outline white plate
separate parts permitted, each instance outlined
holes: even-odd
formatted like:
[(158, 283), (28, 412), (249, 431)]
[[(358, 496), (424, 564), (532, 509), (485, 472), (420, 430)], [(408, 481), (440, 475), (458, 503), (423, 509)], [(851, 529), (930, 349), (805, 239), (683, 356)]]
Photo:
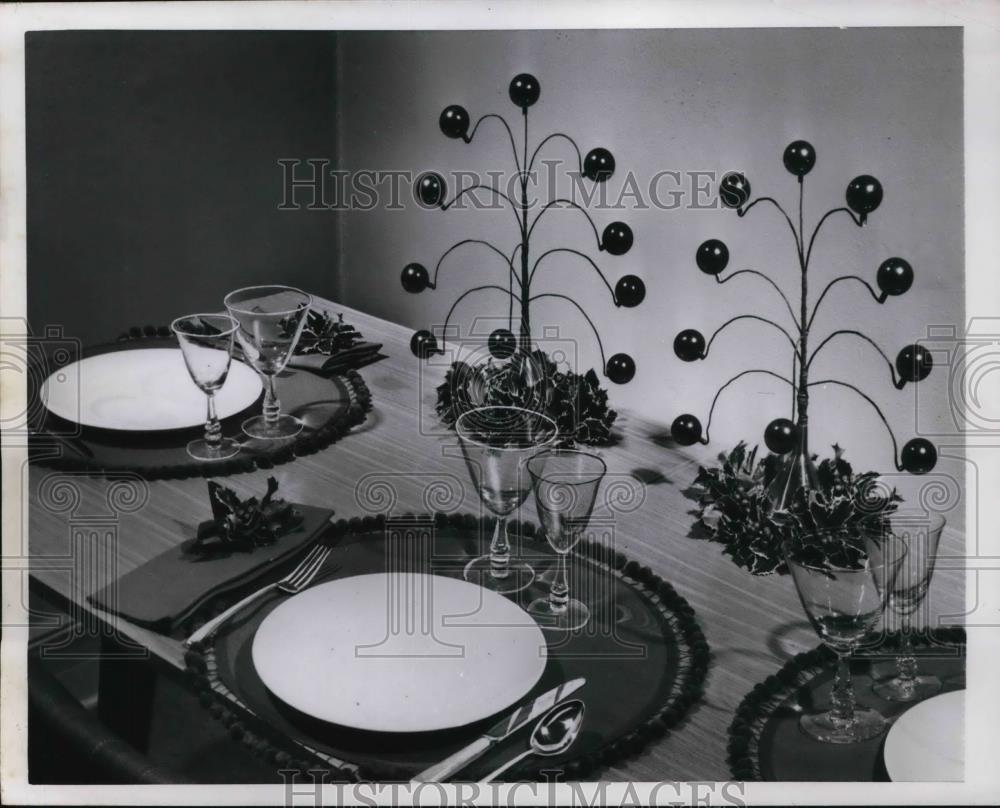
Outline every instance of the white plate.
[(405, 573), (378, 573), (340, 579), (315, 586), (279, 605), (260, 625), (253, 641), (252, 658), (259, 677), (274, 695), (302, 713), (343, 726), (378, 732), (422, 732), (458, 727), (480, 720), (514, 704), (538, 682), (547, 660), (546, 640), (534, 620), (511, 600), (464, 581), (439, 576)]
[[(107, 353), (86, 358), (61, 368), (46, 379), (41, 390), (42, 399), (49, 411), (66, 420), (86, 426), (129, 431), (154, 431), (194, 427), (205, 423), (206, 415), (206, 396), (192, 381), (179, 348), (145, 348)], [(261, 394), (262, 384), (256, 372), (241, 362), (233, 359), (226, 382), (216, 394), (218, 417), (224, 418), (248, 408)]]
[(965, 690), (960, 690), (939, 695), (917, 704), (898, 718), (887, 735), (884, 750), (884, 760), (887, 771), (892, 781), (964, 781), (964, 720)]

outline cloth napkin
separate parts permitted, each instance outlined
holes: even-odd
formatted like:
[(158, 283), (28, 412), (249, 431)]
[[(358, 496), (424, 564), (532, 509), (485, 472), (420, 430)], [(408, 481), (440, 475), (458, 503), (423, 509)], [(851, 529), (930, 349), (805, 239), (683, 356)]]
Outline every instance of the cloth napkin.
[(379, 353), (382, 343), (362, 342), (333, 354), (312, 353), (306, 354), (293, 354), (288, 363), (288, 367), (307, 369), (318, 373), (331, 375), (353, 369), (357, 369), (383, 358)]
[(194, 612), (213, 598), (254, 583), (260, 586), (283, 577), (306, 550), (329, 526), (332, 510), (296, 504), (294, 509), (303, 515), (303, 520), (297, 528), (279, 538), (275, 544), (257, 548), (252, 552), (234, 552), (228, 555), (204, 556), (185, 551), (194, 543), (194, 529), (191, 530), (191, 538), (140, 566), (88, 598), (94, 605), (123, 617), (138, 625), (166, 634), (172, 633)]

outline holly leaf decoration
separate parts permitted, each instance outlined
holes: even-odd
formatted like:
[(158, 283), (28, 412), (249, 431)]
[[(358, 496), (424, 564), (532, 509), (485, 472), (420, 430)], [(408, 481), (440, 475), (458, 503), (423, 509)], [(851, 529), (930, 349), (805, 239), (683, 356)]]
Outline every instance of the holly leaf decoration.
[(780, 457), (774, 454), (758, 459), (756, 446), (752, 451), (742, 441), (731, 452), (719, 454), (717, 467), (700, 467), (693, 484), (693, 494), (698, 503), (697, 516), (701, 535), (724, 546), (723, 552), (739, 565), (756, 575), (786, 572), (784, 545), (790, 542), (801, 559), (815, 566), (855, 567), (866, 559), (865, 536), (879, 536), (890, 528), (890, 517), (902, 500), (894, 489), (888, 490), (880, 482), (878, 472), (855, 474), (850, 464), (843, 458), (844, 450), (835, 444), (833, 457), (822, 460), (817, 467), (818, 487), (800, 490), (787, 510), (781, 513), (775, 513), (767, 490), (780, 465)]
[(608, 393), (600, 386), (598, 374), (592, 369), (583, 374), (560, 370), (544, 351), (536, 350), (528, 356), (516, 354), (507, 362), (488, 361), (474, 366), (464, 362), (453, 362), (437, 392), (436, 410), (443, 423), (452, 428), (460, 415), (472, 408), (486, 406), (515, 406), (545, 413), (558, 425), (561, 444), (607, 445), (610, 441), (612, 427), (618, 413), (608, 406)]
[[(311, 309), (307, 310), (300, 337), (295, 348), (295, 355), (323, 354), (331, 355), (353, 347), (363, 339), (361, 334), (352, 326), (344, 322), (342, 314), (338, 314), (335, 320), (328, 312)], [(290, 316), (280, 322), (281, 334), (286, 337), (292, 336), (298, 324), (298, 316)], [(299, 311), (306, 306), (300, 303)]]
[(299, 525), (304, 517), (289, 504), (275, 496), (279, 486), (275, 477), (268, 477), (266, 494), (259, 500), (255, 497), (241, 499), (233, 490), (214, 481), (207, 482), (213, 518), (199, 525), (197, 537), (191, 547), (191, 552), (202, 554), (237, 551), (242, 552), (251, 552), (257, 547), (274, 544), (279, 538)]

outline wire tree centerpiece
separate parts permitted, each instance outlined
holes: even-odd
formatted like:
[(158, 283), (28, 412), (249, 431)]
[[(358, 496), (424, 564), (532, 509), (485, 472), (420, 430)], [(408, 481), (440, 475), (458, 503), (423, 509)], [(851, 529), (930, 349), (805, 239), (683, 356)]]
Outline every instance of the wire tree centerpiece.
[(540, 84), (534, 76), (519, 73), (509, 84), (509, 98), (522, 113), (523, 135), (519, 145), (508, 120), (496, 113), (483, 114), (474, 125), (466, 108), (451, 104), (440, 113), (439, 126), (445, 136), (469, 144), (486, 121), (498, 124), (508, 135), (517, 173), (516, 182), (507, 189), (478, 183), (462, 188), (449, 199), (445, 178), (435, 171), (422, 174), (415, 183), (414, 193), (423, 205), (446, 211), (469, 193), (484, 192), (512, 210), (517, 224), (518, 240), (510, 252), (482, 239), (464, 238), (444, 251), (431, 272), (421, 263), (409, 263), (401, 272), (403, 290), (414, 294), (437, 289), (443, 263), (460, 248), (475, 248), (502, 269), (505, 283), (476, 284), (459, 294), (449, 309), (440, 332), (442, 344), (430, 329), (419, 329), (411, 338), (411, 351), (422, 360), (444, 351), (452, 318), (459, 304), (469, 296), (497, 292), (507, 298), (507, 327), (493, 330), (487, 341), (489, 360), (474, 367), (456, 361), (438, 392), (438, 413), (450, 427), (466, 409), (487, 404), (528, 406), (547, 410), (559, 425), (561, 437), (586, 443), (602, 443), (610, 437), (610, 426), (617, 414), (607, 406), (607, 393), (600, 388), (596, 371), (581, 374), (561, 372), (543, 351), (535, 348), (532, 330), (532, 305), (544, 299), (557, 299), (573, 305), (586, 320), (600, 349), (602, 374), (616, 384), (629, 383), (637, 370), (632, 356), (618, 352), (607, 358), (599, 331), (590, 316), (573, 296), (557, 291), (537, 291), (536, 274), (549, 256), (561, 253), (573, 255), (600, 278), (616, 307), (634, 308), (642, 302), (646, 293), (644, 282), (635, 274), (625, 274), (612, 286), (594, 259), (585, 251), (569, 247), (549, 248), (535, 258), (530, 243), (536, 228), (553, 208), (569, 208), (585, 218), (593, 233), (597, 251), (617, 257), (627, 254), (635, 242), (632, 229), (622, 221), (609, 222), (601, 232), (585, 208), (568, 198), (538, 199), (528, 192), (533, 169), (541, 149), (554, 140), (565, 140), (574, 149), (579, 175), (594, 183), (605, 183), (615, 172), (615, 158), (607, 148), (595, 147), (584, 156), (573, 137), (559, 131), (543, 137), (529, 154), (529, 110), (540, 98)]
[(883, 186), (874, 176), (860, 175), (849, 182), (846, 189), (846, 207), (835, 207), (822, 215), (807, 236), (803, 213), (805, 178), (816, 164), (816, 153), (812, 145), (802, 139), (789, 144), (783, 154), (784, 166), (798, 181), (798, 215), (794, 218), (772, 197), (751, 198), (751, 184), (744, 174), (730, 173), (720, 181), (720, 201), (742, 218), (758, 205), (770, 205), (783, 216), (792, 235), (801, 275), (796, 304), (769, 275), (753, 269), (742, 269), (723, 278), (730, 256), (727, 245), (714, 238), (697, 247), (696, 265), (722, 285), (740, 276), (754, 276), (771, 286), (789, 316), (790, 327), (752, 312), (727, 320), (706, 339), (700, 331), (689, 328), (678, 333), (674, 341), (674, 353), (686, 363), (706, 359), (717, 336), (732, 323), (742, 320), (755, 320), (782, 333), (789, 341), (792, 357), (791, 379), (769, 369), (746, 369), (724, 382), (713, 398), (704, 429), (698, 417), (683, 413), (673, 421), (671, 433), (679, 445), (708, 444), (712, 417), (721, 394), (738, 380), (753, 374), (769, 375), (792, 387), (792, 417), (772, 419), (763, 432), (767, 449), (783, 458), (768, 484), (768, 494), (776, 511), (787, 511), (799, 491), (819, 489), (817, 470), (809, 450), (808, 436), (810, 389), (832, 385), (853, 391), (872, 407), (890, 436), (896, 470), (919, 474), (929, 472), (936, 464), (937, 450), (924, 438), (912, 438), (899, 450), (896, 437), (884, 413), (868, 394), (849, 382), (834, 378), (812, 379), (809, 372), (817, 355), (839, 337), (864, 340), (888, 365), (891, 382), (898, 389), (926, 378), (934, 367), (930, 353), (918, 343), (901, 348), (893, 362), (878, 344), (863, 332), (852, 328), (837, 329), (811, 344), (811, 330), (817, 314), (833, 287), (848, 282), (861, 283), (879, 305), (905, 293), (913, 284), (914, 272), (908, 261), (895, 256), (882, 262), (874, 275), (878, 290), (859, 275), (840, 275), (826, 284), (811, 304), (809, 295), (810, 263), (814, 247), (824, 225), (835, 217), (847, 217), (860, 228), (883, 201)]

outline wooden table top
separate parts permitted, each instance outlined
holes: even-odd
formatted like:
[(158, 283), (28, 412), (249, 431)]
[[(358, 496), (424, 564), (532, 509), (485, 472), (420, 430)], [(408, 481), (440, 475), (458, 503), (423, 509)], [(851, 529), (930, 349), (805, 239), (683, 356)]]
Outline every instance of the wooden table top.
[[(600, 451), (607, 463), (609, 477), (630, 481), (646, 498), (639, 509), (618, 515), (615, 524), (617, 548), (672, 583), (694, 608), (712, 651), (705, 694), (680, 727), (633, 759), (603, 770), (601, 779), (640, 781), (728, 779), (725, 733), (742, 696), (794, 654), (818, 645), (817, 637), (807, 623), (790, 577), (755, 577), (735, 566), (714, 543), (689, 538), (692, 502), (683, 496), (702, 462), (710, 460), (723, 446), (676, 448), (669, 439), (669, 427), (621, 411), (616, 427), (620, 442)], [(369, 340), (382, 342), (388, 358), (361, 371), (373, 394), (374, 409), (366, 423), (328, 449), (272, 469), (236, 475), (225, 480), (242, 495), (260, 495), (270, 474), (279, 479), (281, 496), (294, 502), (332, 508), (343, 517), (380, 512), (363, 491), (375, 481), (387, 481), (395, 492), (394, 514), (434, 509), (424, 501), (428, 484), (445, 475), (465, 488), (461, 510), (480, 513), (480, 505), (461, 460), (443, 451), (455, 439), (443, 432), (434, 414), (435, 388), (445, 369), (418, 362), (409, 351), (409, 329), (331, 303), (329, 310), (340, 312)], [(114, 481), (31, 466), (29, 495), (31, 575), (84, 610), (87, 595), (188, 537), (198, 522), (211, 516), (204, 479), (149, 481), (148, 500), (134, 511), (108, 519)], [(960, 622), (964, 607), (963, 579), (959, 569), (938, 569), (926, 602), (931, 615), (956, 615), (946, 622)], [(172, 665), (183, 667), (180, 643), (105, 615), (123, 631)], [(81, 539), (110, 531), (118, 533), (109, 556), (82, 553)], [(939, 554), (961, 555), (965, 539), (959, 530), (948, 528)], [(536, 520), (533, 505), (525, 503), (521, 517)]]

